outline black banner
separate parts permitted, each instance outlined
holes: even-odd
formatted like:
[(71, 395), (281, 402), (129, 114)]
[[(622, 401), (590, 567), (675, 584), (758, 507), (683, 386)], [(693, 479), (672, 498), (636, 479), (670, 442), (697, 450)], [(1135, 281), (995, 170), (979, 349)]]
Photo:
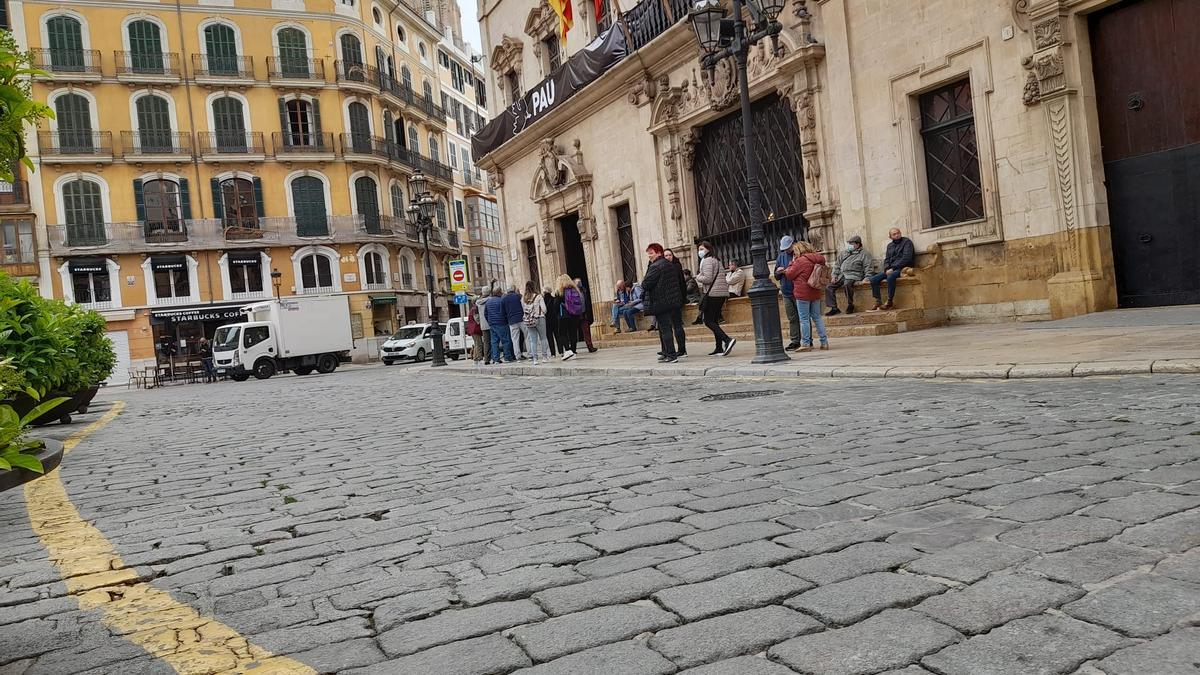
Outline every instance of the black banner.
[(614, 25), (585, 48), (572, 56), (566, 62), (480, 130), (471, 140), (475, 158), (481, 158), (515, 136), (600, 76), (627, 55), (625, 35), (619, 25)]
[(186, 269), (186, 260), (184, 256), (180, 255), (172, 255), (170, 256), (156, 256), (151, 259), (151, 266), (154, 271), (174, 269)]
[(227, 254), (227, 261), (229, 265), (257, 265), (261, 264), (261, 257), (259, 251), (255, 250), (253, 251), (232, 251)]
[(84, 258), (80, 259), (71, 259), (69, 266), (70, 272), (87, 273), (107, 273), (107, 260), (104, 258)]
[(197, 306), (167, 310), (151, 310), (151, 323), (160, 324), (168, 321), (177, 323), (195, 321), (225, 321), (229, 323), (238, 323), (246, 319), (240, 311), (244, 304), (212, 306), (211, 305)]

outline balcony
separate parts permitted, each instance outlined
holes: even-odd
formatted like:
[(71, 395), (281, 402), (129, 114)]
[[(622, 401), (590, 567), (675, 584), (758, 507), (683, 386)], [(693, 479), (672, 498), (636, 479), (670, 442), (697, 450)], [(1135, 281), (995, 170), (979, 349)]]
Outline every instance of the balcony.
[(38, 132), (38, 145), (43, 161), (54, 164), (92, 164), (111, 163), (113, 159), (112, 132), (108, 131), (95, 131), (85, 130), (81, 131)]
[(265, 157), (264, 136), (262, 132), (219, 131), (215, 132), (202, 132), (198, 134), (200, 141), (200, 155), (202, 160), (211, 162), (232, 161), (262, 161)]
[(27, 211), (30, 204), (28, 188), (28, 182), (19, 179), (11, 182), (0, 181), (0, 211)]
[(38, 79), (52, 79), (56, 81), (99, 81), (102, 76), (100, 52), (98, 50), (37, 48), (32, 50), (33, 58), (32, 67), (51, 73), (49, 77), (40, 75)]
[(153, 130), (142, 131), (121, 131), (122, 156), (128, 161), (141, 163), (156, 162), (182, 162), (188, 160), (193, 154), (192, 134), (185, 132), (169, 132)]
[(394, 144), (382, 138), (363, 134), (343, 133), (341, 139), (343, 156), (349, 161), (367, 161), (384, 163), (394, 156)]
[(336, 76), (337, 83), (341, 88), (368, 93), (377, 93), (380, 89), (380, 76), (377, 68), (361, 63), (347, 63), (340, 60), (335, 62)]
[(267, 57), (268, 74), (269, 82), (276, 87), (314, 88), (322, 86), (325, 82), (324, 59), (317, 59), (290, 57)]
[(177, 53), (150, 53), (115, 51), (116, 74), (119, 81), (135, 84), (176, 83), (181, 81), (179, 58)]
[(453, 230), (447, 230), (445, 233), (445, 240), (448, 246), (457, 250), (460, 248), (460, 238), (458, 232)]
[(482, 190), (482, 181), (469, 170), (465, 170), (461, 172), (461, 184), (467, 187), (473, 188), (477, 190)]
[(249, 86), (254, 80), (253, 58), (249, 56), (233, 56), (198, 54), (192, 54), (194, 79), (199, 84), (217, 86)]
[(416, 97), (416, 107), (425, 114), (429, 121), (433, 122), (444, 128), (447, 126), (447, 114), (445, 110), (431, 98), (423, 96)]
[(307, 133), (273, 132), (272, 137), (273, 148), (276, 158), (282, 161), (332, 161), (335, 157), (335, 147), (333, 134), (329, 131), (318, 134)]

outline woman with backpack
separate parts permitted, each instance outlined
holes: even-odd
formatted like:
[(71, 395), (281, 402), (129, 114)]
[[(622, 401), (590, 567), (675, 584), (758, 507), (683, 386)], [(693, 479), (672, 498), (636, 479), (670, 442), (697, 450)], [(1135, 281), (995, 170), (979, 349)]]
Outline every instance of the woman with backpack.
[(825, 326), (821, 312), (821, 299), (825, 288), (830, 282), (830, 275), (826, 260), (808, 241), (795, 241), (791, 250), (794, 257), (784, 274), (793, 283), (793, 294), (800, 320), (801, 336), (801, 345), (797, 352), (810, 352), (813, 348), (811, 322), (816, 324), (819, 337), (821, 350), (828, 350), (829, 346)]
[(523, 315), (522, 330), (524, 334), (527, 349), (532, 361), (532, 365), (538, 366), (539, 346), (544, 355), (547, 348), (546, 333), (546, 306), (543, 298), (532, 281), (527, 281), (522, 299)]
[(728, 285), (726, 281), (725, 272), (712, 244), (707, 241), (702, 241), (697, 248), (700, 264), (699, 269), (694, 276), (703, 293), (700, 305), (704, 318), (704, 325), (712, 331), (716, 343), (715, 348), (709, 355), (728, 355), (736, 343), (735, 339), (726, 334), (720, 326), (723, 306), (729, 295)]
[(575, 350), (579, 336), (580, 318), (583, 313), (583, 298), (570, 276), (563, 274), (558, 279), (556, 283), (556, 296), (559, 307), (559, 326), (558, 347), (562, 354), (562, 360), (566, 361), (574, 358), (576, 354)]

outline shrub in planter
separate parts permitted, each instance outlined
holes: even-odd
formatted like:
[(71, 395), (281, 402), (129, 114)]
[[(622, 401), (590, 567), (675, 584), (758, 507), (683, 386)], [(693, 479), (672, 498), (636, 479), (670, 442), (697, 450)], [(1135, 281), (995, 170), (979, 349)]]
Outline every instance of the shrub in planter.
[[(62, 446), (58, 442), (27, 438), (26, 434), (33, 421), (47, 411), (61, 404), (64, 399), (58, 398), (40, 403), (24, 416), (20, 416), (10, 405), (0, 405), (0, 491), (17, 486), (57, 466), (61, 460)], [(0, 362), (0, 397), (9, 394), (23, 386), (23, 382), (11, 363), (11, 358)]]

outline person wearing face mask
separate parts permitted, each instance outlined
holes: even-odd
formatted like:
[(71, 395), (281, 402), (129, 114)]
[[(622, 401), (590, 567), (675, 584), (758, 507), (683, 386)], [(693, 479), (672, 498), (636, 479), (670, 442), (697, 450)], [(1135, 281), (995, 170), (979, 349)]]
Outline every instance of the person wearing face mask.
[(697, 282), (705, 292), (701, 305), (704, 315), (704, 325), (712, 331), (715, 342), (715, 348), (709, 355), (728, 355), (736, 343), (736, 339), (730, 337), (720, 326), (723, 306), (729, 295), (729, 289), (721, 263), (717, 257), (713, 245), (707, 241), (702, 241), (699, 245), (697, 251), (700, 261), (699, 269), (695, 276)]
[(843, 288), (847, 301), (847, 315), (855, 312), (853, 289), (855, 284), (861, 282), (872, 274), (875, 268), (875, 261), (872, 255), (863, 248), (861, 239), (858, 235), (847, 238), (847, 247), (838, 257), (833, 269), (833, 281), (826, 287), (826, 301), (829, 306), (826, 316), (833, 316), (841, 314), (835, 292)]

